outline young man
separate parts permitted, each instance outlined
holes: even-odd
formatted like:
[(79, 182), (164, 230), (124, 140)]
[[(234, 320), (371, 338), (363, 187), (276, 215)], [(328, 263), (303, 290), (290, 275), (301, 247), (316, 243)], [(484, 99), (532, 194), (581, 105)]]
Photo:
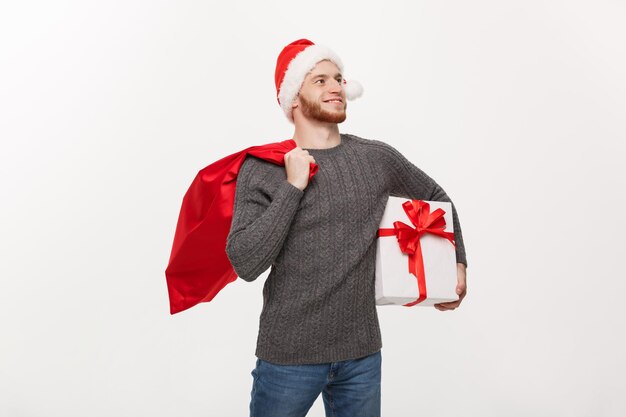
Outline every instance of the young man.
[[(286, 46), (277, 59), (276, 82), (278, 101), (288, 119), (295, 125), (294, 140), (298, 146), (284, 155), (285, 167), (248, 156), (239, 170), (231, 229), (227, 241), (227, 254), (238, 277), (252, 282), (271, 265), (271, 270), (263, 289), (263, 309), (261, 313), (250, 407), (251, 417), (304, 417), (321, 392), (327, 416), (350, 417), (380, 417), (381, 337), (375, 302), (375, 257), (377, 232), (389, 195), (435, 201), (451, 201), (439, 185), (391, 146), (383, 142), (340, 133), (337, 125), (346, 119), (347, 99), (359, 97), (362, 91), (357, 83), (344, 80), (342, 62), (332, 51), (302, 38)], [(454, 310), (465, 296), (466, 286), (465, 269), (467, 264), (459, 220), (453, 204), (453, 216), (457, 261), (459, 301), (437, 305), (440, 310)], [(309, 184), (310, 163), (316, 163), (320, 168)]]

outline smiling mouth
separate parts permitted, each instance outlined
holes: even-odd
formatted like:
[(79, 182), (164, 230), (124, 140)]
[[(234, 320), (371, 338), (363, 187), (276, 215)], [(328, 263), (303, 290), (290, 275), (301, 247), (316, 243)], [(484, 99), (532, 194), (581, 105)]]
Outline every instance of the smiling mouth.
[(341, 100), (337, 99), (334, 99), (330, 100), (324, 101), (325, 103), (338, 104), (343, 104), (343, 102)]

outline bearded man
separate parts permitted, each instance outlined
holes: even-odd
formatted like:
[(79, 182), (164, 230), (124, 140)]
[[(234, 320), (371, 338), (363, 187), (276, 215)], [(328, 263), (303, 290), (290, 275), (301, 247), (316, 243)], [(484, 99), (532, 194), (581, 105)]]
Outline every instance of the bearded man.
[[(347, 101), (363, 94), (360, 85), (344, 78), (342, 62), (332, 50), (302, 38), (286, 46), (278, 56), (275, 77), (278, 101), (288, 120), (295, 125), (293, 140), (299, 145), (284, 155), (284, 167), (250, 156), (246, 157), (238, 176), (231, 229), (227, 239), (226, 252), (237, 275), (245, 281), (253, 281), (271, 266), (263, 291), (263, 303), (256, 349), (256, 366), (252, 371), (253, 383), (249, 414), (254, 417), (304, 417), (321, 392), (327, 416), (352, 417), (379, 417), (381, 408), (381, 336), (375, 302), (375, 262), (377, 231), (389, 196), (435, 201), (453, 202), (436, 182), (386, 142), (338, 132), (338, 124), (346, 120)], [(452, 203), (457, 266), (459, 301), (435, 305), (441, 311), (455, 310), (466, 293), (466, 255), (456, 209)], [(320, 169), (309, 183), (310, 167), (314, 162)]]

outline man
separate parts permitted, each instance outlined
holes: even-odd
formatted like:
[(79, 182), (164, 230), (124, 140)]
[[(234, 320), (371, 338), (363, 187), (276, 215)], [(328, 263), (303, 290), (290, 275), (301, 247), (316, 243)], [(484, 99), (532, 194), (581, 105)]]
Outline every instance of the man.
[[(389, 195), (435, 201), (451, 201), (441, 187), (391, 146), (383, 142), (340, 133), (337, 125), (346, 119), (347, 98), (356, 98), (363, 92), (353, 80), (349, 83), (343, 78), (343, 64), (332, 51), (302, 38), (286, 46), (277, 59), (276, 80), (278, 100), (286, 116), (296, 126), (293, 138), (298, 146), (284, 155), (285, 167), (247, 156), (238, 175), (232, 224), (225, 249), (233, 267), (241, 279), (252, 281), (271, 266), (263, 291), (263, 309), (261, 313), (250, 407), (251, 416), (304, 417), (321, 392), (327, 416), (352, 417), (380, 416), (381, 338), (375, 302), (375, 266), (376, 234)], [(467, 264), (458, 216), (453, 204), (453, 214), (457, 260), (459, 301), (437, 305), (438, 310), (454, 310), (466, 294), (465, 271)], [(319, 170), (309, 184), (310, 163), (317, 163)]]

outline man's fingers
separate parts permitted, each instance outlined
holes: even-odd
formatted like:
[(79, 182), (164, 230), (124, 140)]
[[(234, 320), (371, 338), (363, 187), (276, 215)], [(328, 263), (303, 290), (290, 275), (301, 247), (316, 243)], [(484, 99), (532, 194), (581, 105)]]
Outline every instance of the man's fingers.
[(466, 294), (467, 289), (465, 271), (459, 268), (457, 270), (457, 281), (456, 292), (458, 296), (458, 300), (456, 301), (444, 303), (435, 304), (434, 307), (441, 311), (450, 311), (458, 308)]
[(436, 307), (441, 310), (449, 310), (457, 308), (460, 304), (461, 300), (453, 302), (435, 304), (435, 308)]

